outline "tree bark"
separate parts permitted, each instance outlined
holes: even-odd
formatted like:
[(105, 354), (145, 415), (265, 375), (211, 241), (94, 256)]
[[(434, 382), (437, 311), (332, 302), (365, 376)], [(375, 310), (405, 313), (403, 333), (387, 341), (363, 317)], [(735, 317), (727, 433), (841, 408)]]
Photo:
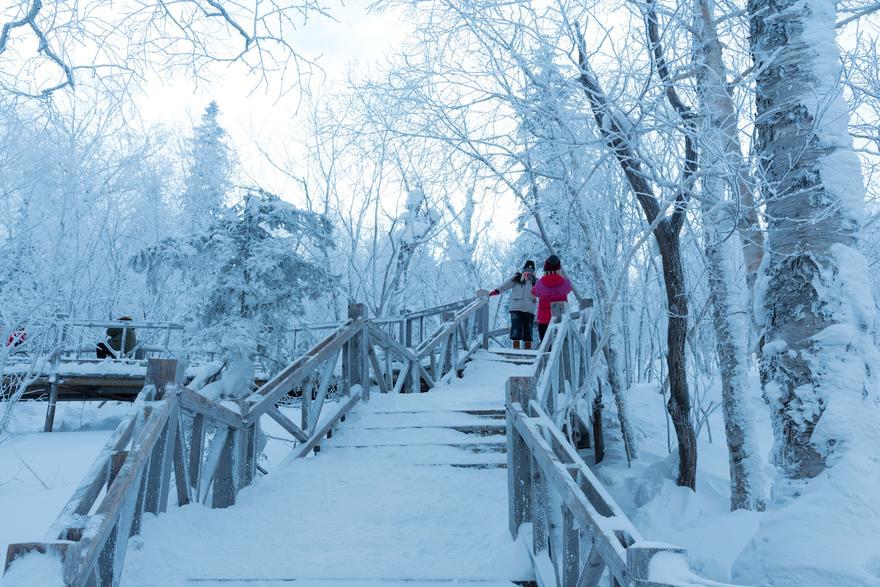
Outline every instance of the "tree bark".
[[(681, 260), (679, 234), (684, 221), (687, 187), (677, 194), (672, 214), (661, 216), (664, 212), (643, 169), (642, 163), (632, 148), (619, 124), (615, 110), (599, 85), (588, 64), (586, 49), (580, 36), (579, 59), (580, 72), (579, 81), (588, 99), (600, 133), (615, 156), (647, 220), (653, 227), (653, 233), (661, 255), (667, 300), (668, 319), (667, 336), (667, 363), (671, 391), (667, 409), (673, 422), (679, 446), (679, 468), (678, 485), (695, 489), (697, 453), (696, 439), (690, 416), (690, 399), (686, 373), (686, 346), (688, 306), (684, 275)], [(683, 185), (692, 177), (696, 164), (696, 157), (690, 137), (685, 135), (685, 158)]]
[(829, 466), (829, 457), (850, 438), (849, 418), (865, 417), (860, 411), (875, 413), (870, 400), (823, 418), (829, 408), (854, 405), (854, 398), (870, 398), (875, 376), (870, 367), (877, 354), (868, 332), (873, 320), (873, 303), (866, 264), (857, 246), (864, 209), (864, 186), (859, 162), (848, 133), (849, 113), (838, 84), (841, 65), (835, 37), (836, 7), (832, 0), (749, 0), (750, 42), (756, 72), (756, 148), (763, 172), (767, 222), (767, 252), (759, 279), (756, 306), (764, 325), (763, 348), (760, 366), (765, 398), (770, 406), (775, 437), (774, 460), (782, 476), (792, 479), (814, 478)]
[[(729, 459), (731, 509), (763, 510), (765, 505), (758, 450), (747, 401), (749, 385), (749, 319), (741, 282), (734, 263), (735, 241), (730, 236), (736, 226), (735, 218), (743, 207), (735, 202), (746, 193), (751, 197), (750, 186), (743, 179), (739, 147), (736, 111), (728, 93), (721, 46), (716, 34), (711, 9), (705, 0), (696, 0), (695, 7), (697, 86), (702, 120), (700, 154), (702, 170), (702, 193), (701, 202), (707, 271), (722, 389), (722, 405)], [(745, 231), (740, 225), (746, 268), (746, 280), (750, 291), (755, 282), (754, 275), (763, 252), (758, 241), (750, 240), (750, 233), (758, 224), (750, 220)]]

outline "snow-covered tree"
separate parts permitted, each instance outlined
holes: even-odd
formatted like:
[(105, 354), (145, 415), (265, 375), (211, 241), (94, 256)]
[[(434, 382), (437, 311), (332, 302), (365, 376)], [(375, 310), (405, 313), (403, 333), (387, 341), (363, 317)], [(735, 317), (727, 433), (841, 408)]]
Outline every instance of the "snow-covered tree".
[(331, 244), (332, 227), (326, 218), (318, 214), (301, 210), (272, 194), (256, 189), (247, 193), (241, 203), (227, 209), (203, 230), (190, 235), (167, 238), (131, 257), (134, 270), (150, 273), (171, 267), (196, 284), (192, 292), (190, 323), (194, 327), (190, 334), (195, 344), (202, 342), (223, 350), (226, 363), (249, 362), (258, 356), (279, 361), (287, 361), (285, 339), (294, 317), (303, 313), (305, 300), (325, 295), (332, 284), (330, 269), (314, 261), (312, 247)]
[(231, 188), (231, 155), (227, 140), (226, 132), (219, 123), (219, 107), (213, 100), (205, 109), (189, 143), (188, 155), (190, 162), (187, 172), (181, 206), (184, 216), (184, 229), (189, 232), (202, 229), (218, 218), (224, 208), (225, 201)]

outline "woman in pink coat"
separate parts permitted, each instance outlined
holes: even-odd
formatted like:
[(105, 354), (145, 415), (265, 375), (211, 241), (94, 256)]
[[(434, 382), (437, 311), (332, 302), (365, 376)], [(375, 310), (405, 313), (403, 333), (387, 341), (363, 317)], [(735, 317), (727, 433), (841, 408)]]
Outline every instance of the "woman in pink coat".
[(539, 298), (537, 314), (538, 333), (542, 341), (552, 319), (551, 306), (552, 302), (566, 301), (569, 293), (573, 290), (571, 283), (561, 272), (562, 268), (560, 259), (555, 255), (550, 255), (544, 263), (544, 274), (532, 288), (532, 294)]

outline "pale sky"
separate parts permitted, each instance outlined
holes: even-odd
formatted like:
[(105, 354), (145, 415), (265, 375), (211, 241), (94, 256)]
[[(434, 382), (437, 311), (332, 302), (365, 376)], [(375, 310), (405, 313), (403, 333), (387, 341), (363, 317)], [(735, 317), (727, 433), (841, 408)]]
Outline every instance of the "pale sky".
[[(147, 124), (159, 123), (189, 131), (211, 99), (218, 101), (221, 113), (221, 123), (229, 134), (244, 171), (266, 182), (265, 187), (284, 191), (282, 176), (262, 161), (254, 144), (256, 140), (275, 145), (281, 140), (290, 140), (300, 96), (295, 89), (280, 98), (277, 90), (255, 87), (257, 81), (242, 74), (239, 68), (214, 67), (211, 71), (211, 82), (198, 84), (182, 75), (172, 80), (156, 79), (145, 84), (145, 92), (136, 99), (138, 109)], [(355, 62), (366, 65), (378, 62), (403, 42), (410, 29), (399, 16), (399, 11), (368, 13), (367, 9), (372, 0), (354, 0), (344, 5), (340, 3), (331, 6), (330, 12), (336, 20), (318, 16), (311, 19), (290, 42), (308, 58), (315, 59), (323, 71), (316, 71), (311, 81), (313, 88), (328, 93), (344, 90), (347, 69)]]
[[(238, 69), (216, 68), (211, 70), (211, 82), (197, 84), (181, 75), (176, 81), (159, 80), (146, 84), (146, 92), (135, 102), (147, 124), (158, 123), (181, 129), (187, 135), (200, 116), (205, 107), (212, 99), (217, 101), (221, 112), (221, 123), (227, 131), (238, 156), (241, 170), (267, 189), (274, 191), (283, 197), (300, 191), (286, 177), (266, 162), (256, 146), (257, 141), (270, 151), (272, 146), (282, 146), (289, 153), (304, 152), (294, 133), (300, 96), (294, 91), (279, 99), (278, 92), (259, 88), (254, 90), (255, 80), (246, 78)], [(412, 30), (401, 10), (368, 13), (367, 7), (375, 0), (354, 0), (345, 5), (336, 4), (330, 10), (336, 20), (317, 16), (300, 30), (300, 36), (288, 40), (308, 58), (316, 58), (322, 70), (313, 75), (311, 86), (322, 94), (331, 94), (345, 90), (346, 74), (356, 63), (358, 71), (384, 60), (386, 56), (398, 49)], [(483, 212), (492, 215), (492, 229), (498, 240), (509, 241), (515, 237), (515, 219), (519, 209), (512, 196), (500, 198), (497, 202), (485, 202), (491, 207)], [(278, 162), (285, 162), (281, 155)]]

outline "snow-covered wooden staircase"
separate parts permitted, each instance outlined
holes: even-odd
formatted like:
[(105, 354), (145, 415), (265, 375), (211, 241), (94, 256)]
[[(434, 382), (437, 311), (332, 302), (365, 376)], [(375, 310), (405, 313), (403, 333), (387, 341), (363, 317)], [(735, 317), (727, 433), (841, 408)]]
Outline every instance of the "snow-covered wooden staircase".
[(315, 454), (304, 459), (290, 459), (239, 495), (237, 506), (221, 510), (190, 506), (146, 522), (137, 548), (129, 550), (122, 582), (126, 585), (186, 584), (217, 585), (470, 585), (494, 586), (531, 583), (534, 579), (526, 547), (510, 537), (508, 530), (506, 432), (504, 416), (504, 382), (512, 375), (528, 373), (529, 366), (497, 363), (488, 353), (478, 352), (461, 379), (423, 394), (374, 394), (369, 401), (358, 404)]

